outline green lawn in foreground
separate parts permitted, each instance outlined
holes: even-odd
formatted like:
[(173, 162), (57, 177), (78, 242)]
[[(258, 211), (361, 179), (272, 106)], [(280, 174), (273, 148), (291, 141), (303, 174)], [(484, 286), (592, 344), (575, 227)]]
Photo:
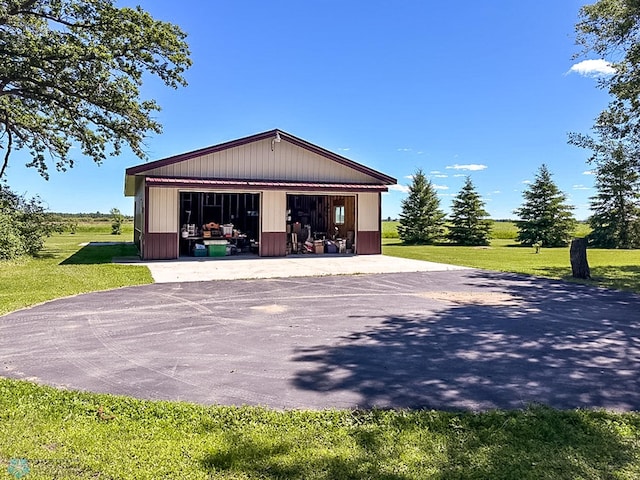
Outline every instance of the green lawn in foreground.
[(0, 478), (12, 478), (5, 473), (11, 459), (25, 459), (31, 470), (27, 480), (60, 478), (85, 479), (327, 479), (376, 479), (399, 480), (420, 479), (640, 479), (640, 415), (585, 411), (556, 411), (542, 407), (509, 412), (496, 411), (479, 414), (429, 411), (276, 411), (258, 408), (208, 407), (177, 403), (141, 401), (130, 398), (62, 391), (11, 380), (0, 380)]
[(79, 244), (91, 242), (124, 242), (132, 240), (132, 224), (126, 224), (121, 235), (110, 235), (110, 223), (93, 225), (81, 224), (75, 234), (66, 233), (54, 235), (47, 240), (45, 248), (37, 258), (30, 258), (13, 261), (0, 261), (0, 315), (21, 308), (56, 298), (94, 291), (116, 288), (124, 286), (151, 283), (152, 279), (148, 267), (117, 265), (111, 263), (112, 257), (133, 256), (137, 251), (133, 245), (102, 246), (91, 246), (83, 247)]

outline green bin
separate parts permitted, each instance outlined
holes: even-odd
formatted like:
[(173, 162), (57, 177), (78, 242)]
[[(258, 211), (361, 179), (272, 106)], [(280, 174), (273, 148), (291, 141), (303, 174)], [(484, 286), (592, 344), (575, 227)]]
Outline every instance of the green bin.
[(225, 256), (226, 254), (226, 244), (222, 244), (220, 245), (212, 244), (214, 245), (209, 245), (207, 246), (208, 254), (209, 257), (214, 257)]

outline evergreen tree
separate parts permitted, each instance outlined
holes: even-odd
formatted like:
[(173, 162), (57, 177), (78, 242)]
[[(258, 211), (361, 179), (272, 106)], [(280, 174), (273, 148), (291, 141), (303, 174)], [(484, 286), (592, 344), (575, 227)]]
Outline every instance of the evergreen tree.
[(593, 231), (589, 236), (590, 243), (594, 246), (604, 248), (640, 248), (640, 175), (636, 158), (625, 151), (623, 144), (619, 143), (607, 161), (600, 162), (596, 170), (596, 180), (595, 185), (598, 191), (597, 195), (591, 197), (591, 207), (593, 214), (588, 221)]
[(400, 216), (398, 229), (399, 237), (404, 243), (415, 244), (429, 244), (443, 237), (445, 214), (440, 210), (440, 201), (432, 184), (425, 176), (422, 170), (418, 169), (413, 176), (413, 181), (409, 188), (409, 196), (402, 201), (402, 212)]
[(592, 232), (589, 236), (589, 243), (594, 246), (605, 248), (634, 248), (640, 246), (640, 171), (640, 140), (634, 132), (640, 131), (639, 121), (626, 112), (609, 110), (601, 114), (593, 128), (594, 135), (571, 134), (569, 143), (591, 150), (590, 163), (595, 165), (595, 186), (598, 192), (591, 200), (592, 215), (589, 220)]
[(547, 167), (544, 163), (540, 168), (533, 183), (523, 192), (524, 202), (520, 208), (513, 211), (519, 216), (520, 220), (515, 222), (518, 228), (516, 240), (524, 245), (540, 244), (547, 247), (567, 246), (577, 225), (572, 213), (573, 207), (566, 204), (566, 195), (560, 191), (552, 179)]
[(491, 222), (487, 220), (488, 214), (484, 208), (484, 203), (475, 189), (470, 177), (467, 177), (465, 184), (452, 203), (451, 223), (447, 237), (451, 241), (457, 244), (471, 246), (488, 245), (490, 242)]

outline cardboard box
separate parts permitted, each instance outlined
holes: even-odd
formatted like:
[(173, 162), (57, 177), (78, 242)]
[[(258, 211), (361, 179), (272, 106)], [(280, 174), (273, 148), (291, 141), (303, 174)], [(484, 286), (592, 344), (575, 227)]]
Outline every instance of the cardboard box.
[(317, 254), (324, 254), (324, 241), (322, 240), (317, 240), (313, 242), (314, 246), (314, 252)]

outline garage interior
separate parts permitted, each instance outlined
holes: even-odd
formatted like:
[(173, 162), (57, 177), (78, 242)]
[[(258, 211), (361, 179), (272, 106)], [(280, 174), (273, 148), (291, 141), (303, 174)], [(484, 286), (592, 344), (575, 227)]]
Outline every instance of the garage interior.
[[(180, 205), (180, 256), (221, 256), (259, 253), (260, 217), (260, 193), (181, 192), (179, 197)], [(286, 254), (315, 253), (355, 253), (356, 197), (352, 196), (286, 194)]]
[(287, 254), (302, 253), (355, 253), (355, 196), (340, 196), (287, 194)]
[(257, 254), (259, 246), (260, 218), (260, 195), (252, 193), (180, 192), (180, 224), (181, 228), (180, 255), (205, 256), (221, 256), (235, 254)]

